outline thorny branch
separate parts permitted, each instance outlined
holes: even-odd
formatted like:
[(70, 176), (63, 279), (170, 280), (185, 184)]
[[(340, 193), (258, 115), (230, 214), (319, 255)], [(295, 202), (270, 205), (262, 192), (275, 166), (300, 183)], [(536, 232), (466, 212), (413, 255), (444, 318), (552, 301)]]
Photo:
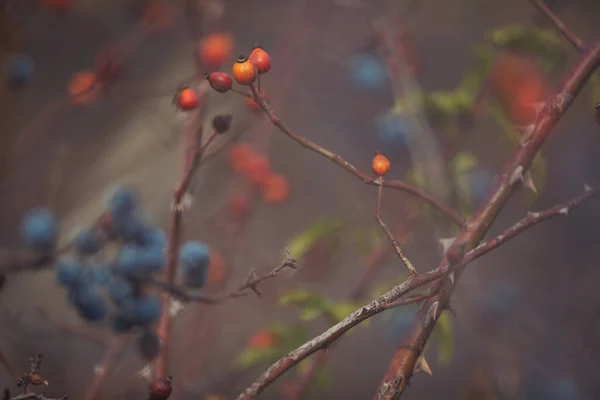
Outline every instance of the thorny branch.
[(589, 51), (584, 54), (562, 83), (560, 89), (554, 98), (548, 100), (532, 128), (531, 133), (518, 147), (497, 178), (496, 183), (488, 195), (487, 200), (466, 222), (463, 229), (447, 250), (439, 268), (449, 264), (447, 275), (450, 279), (442, 279), (436, 282), (431, 289), (434, 295), (420, 306), (420, 318), (415, 323), (411, 332), (396, 352), (375, 398), (377, 400), (398, 400), (407, 385), (429, 336), (436, 324), (437, 318), (449, 305), (449, 301), (456, 283), (467, 263), (464, 262), (464, 254), (477, 246), (484, 237), (500, 212), (511, 197), (524, 182), (523, 176), (529, 169), (534, 158), (558, 121), (564, 114), (572, 103), (575, 97), (583, 87), (600, 62), (600, 41)]
[(23, 400), (27, 399), (46, 400), (67, 400), (69, 396), (63, 396), (59, 398), (52, 399), (36, 393), (28, 393), (28, 385), (48, 385), (48, 381), (42, 378), (39, 373), (43, 357), (43, 353), (39, 353), (34, 357), (29, 358), (30, 367), (29, 371), (23, 374), (16, 382), (17, 387), (22, 390), (22, 394), (16, 396), (11, 398), (11, 393), (9, 388), (4, 388), (2, 400)]
[(562, 22), (549, 8), (543, 1), (539, 0), (529, 0), (532, 4), (552, 22), (560, 31), (563, 35), (578, 51), (582, 53), (586, 51), (584, 43)]
[[(510, 197), (522, 184), (524, 175), (552, 129), (600, 63), (600, 41), (589, 52), (585, 53), (563, 82), (560, 90), (555, 97), (547, 102), (529, 137), (520, 143), (511, 160), (506, 164), (488, 198), (476, 213), (464, 223), (462, 233), (455, 239), (438, 268), (429, 272), (412, 276), (408, 280), (354, 312), (340, 322), (277, 361), (256, 381), (238, 396), (238, 400), (254, 398), (283, 373), (316, 351), (326, 348), (348, 330), (385, 309), (386, 305), (395, 301), (410, 291), (433, 281), (439, 280), (432, 290), (432, 295), (421, 307), (421, 314), (434, 317), (424, 321), (417, 321), (413, 330), (396, 354), (381, 385), (377, 399), (398, 399), (405, 388), (440, 313), (447, 308), (455, 280), (441, 279), (453, 271), (455, 279), (469, 262), (492, 250), (539, 221), (531, 215), (524, 221), (490, 242), (477, 246), (484, 237), (493, 222)], [(386, 187), (386, 185), (370, 178), (335, 154), (294, 133), (280, 121), (255, 87), (251, 86), (253, 96), (270, 118), (274, 125), (301, 145), (322, 155), (368, 183)], [(434, 200), (432, 205), (449, 217), (454, 214)], [(591, 190), (574, 201), (576, 205), (595, 194), (597, 190)], [(550, 210), (547, 219), (558, 214)]]

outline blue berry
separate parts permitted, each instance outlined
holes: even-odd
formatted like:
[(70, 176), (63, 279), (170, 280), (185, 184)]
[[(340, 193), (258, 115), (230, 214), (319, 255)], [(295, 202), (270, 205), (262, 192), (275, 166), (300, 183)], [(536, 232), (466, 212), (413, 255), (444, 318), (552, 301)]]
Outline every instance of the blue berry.
[(137, 196), (134, 190), (130, 188), (126, 187), (117, 187), (114, 191), (110, 197), (109, 202), (109, 209), (111, 216), (115, 219), (121, 218), (126, 216), (134, 211), (137, 205)]
[(77, 235), (74, 241), (74, 246), (77, 252), (84, 255), (92, 255), (98, 252), (102, 248), (104, 244), (104, 240), (102, 236), (98, 231), (91, 229), (82, 232)]
[(478, 170), (474, 171), (469, 174), (469, 185), (471, 193), (472, 198), (477, 202), (483, 201), (493, 186), (494, 175), (490, 172), (483, 169)]
[(127, 280), (121, 277), (114, 277), (109, 283), (107, 290), (109, 295), (116, 305), (123, 307), (134, 302), (134, 289), (132, 284)]
[(136, 325), (135, 320), (133, 317), (133, 314), (125, 311), (118, 311), (111, 319), (111, 326), (114, 331), (118, 333), (123, 333), (131, 331)]
[(412, 307), (408, 308), (403, 307), (392, 319), (392, 334), (395, 339), (401, 339), (408, 335), (416, 318), (417, 314), (416, 308)]
[(486, 310), (494, 317), (505, 317), (511, 314), (515, 310), (518, 305), (518, 292), (516, 287), (509, 283), (500, 283), (491, 289), (486, 304)]
[(351, 62), (350, 67), (350, 73), (352, 81), (358, 86), (364, 89), (373, 90), (382, 89), (386, 85), (388, 77), (386, 69), (381, 59), (373, 55), (365, 54), (354, 58)]
[(195, 241), (189, 241), (181, 247), (179, 257), (184, 275), (184, 279), (187, 286), (195, 288), (201, 288), (205, 283), (208, 276), (208, 269), (210, 258), (210, 250), (205, 244)]
[(6, 74), (9, 86), (14, 89), (18, 89), (27, 83), (33, 73), (34, 69), (33, 61), (27, 55), (21, 54), (14, 54), (8, 57)]
[(94, 263), (89, 268), (89, 273), (90, 281), (94, 284), (101, 286), (107, 285), (110, 282), (112, 275), (110, 268), (107, 264), (99, 263)]
[(54, 216), (49, 210), (43, 209), (33, 209), (25, 217), (22, 224), (22, 236), (25, 243), (35, 251), (46, 252), (50, 251), (55, 244), (58, 234), (58, 225)]
[(147, 229), (142, 232), (136, 239), (136, 244), (145, 247), (154, 247), (162, 249), (166, 248), (167, 242), (166, 235), (163, 230), (159, 229)]
[(154, 360), (159, 354), (161, 350), (161, 340), (155, 332), (149, 331), (144, 331), (140, 336), (137, 341), (137, 345), (140, 352), (145, 361), (150, 362)]
[(139, 241), (141, 237), (143, 237), (148, 229), (146, 224), (138, 212), (133, 212), (114, 219), (113, 224), (112, 224), (114, 232), (119, 239), (128, 242), (132, 242)]
[(62, 258), (57, 261), (56, 267), (56, 277), (58, 282), (62, 285), (67, 287), (71, 287), (79, 283), (82, 276), (83, 269), (82, 265), (73, 259), (67, 258)]
[(161, 314), (162, 308), (161, 299), (157, 296), (146, 296), (137, 300), (134, 307), (135, 319), (137, 323), (142, 326), (147, 326), (152, 324), (158, 320)]
[(117, 260), (117, 269), (121, 272), (128, 275), (146, 277), (161, 270), (165, 262), (165, 257), (164, 250), (161, 248), (153, 247), (145, 248), (132, 245), (124, 245), (120, 251)]
[(71, 289), (70, 295), (72, 296), (71, 301), (75, 306), (80, 316), (88, 321), (93, 322), (103, 320), (107, 313), (107, 306), (104, 299), (101, 294), (94, 285), (88, 284), (81, 284)]
[(408, 120), (403, 115), (387, 112), (381, 114), (376, 117), (376, 123), (379, 140), (384, 144), (401, 147), (405, 147), (409, 138), (412, 133), (412, 127)]

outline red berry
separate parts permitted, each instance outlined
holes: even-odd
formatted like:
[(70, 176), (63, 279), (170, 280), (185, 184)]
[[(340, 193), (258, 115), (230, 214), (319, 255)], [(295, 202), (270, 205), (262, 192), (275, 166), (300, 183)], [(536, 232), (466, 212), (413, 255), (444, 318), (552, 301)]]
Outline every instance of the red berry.
[(172, 392), (172, 377), (168, 376), (163, 378), (157, 378), (150, 384), (149, 389), (149, 394), (150, 400), (167, 400)]
[(195, 91), (188, 87), (187, 87), (180, 90), (176, 97), (175, 101), (177, 106), (182, 110), (187, 111), (191, 110), (197, 107), (198, 103), (198, 96)]
[(248, 59), (257, 69), (259, 74), (267, 73), (271, 68), (271, 60), (269, 54), (265, 51), (259, 46), (255, 46), (250, 55)]
[(390, 168), (390, 161), (384, 155), (377, 153), (374, 157), (372, 161), (372, 169), (375, 174), (380, 177), (384, 176), (389, 170)]
[(232, 86), (232, 78), (229, 74), (221, 72), (213, 72), (205, 75), (209, 82), (210, 86), (216, 91), (220, 93), (225, 93), (230, 90), (231, 90)]

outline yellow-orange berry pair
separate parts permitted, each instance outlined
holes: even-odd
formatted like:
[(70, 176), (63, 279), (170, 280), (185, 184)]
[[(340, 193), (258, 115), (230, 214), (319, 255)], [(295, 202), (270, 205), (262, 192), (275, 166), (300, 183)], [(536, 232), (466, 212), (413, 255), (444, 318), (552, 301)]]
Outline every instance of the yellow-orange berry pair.
[(255, 46), (248, 58), (244, 55), (240, 55), (233, 66), (233, 78), (240, 84), (246, 86), (252, 85), (257, 79), (259, 74), (267, 73), (271, 67), (270, 55), (259, 46)]
[(379, 153), (377, 153), (374, 157), (372, 161), (372, 169), (375, 174), (379, 177), (383, 177), (389, 170), (390, 168), (390, 162), (387, 157)]

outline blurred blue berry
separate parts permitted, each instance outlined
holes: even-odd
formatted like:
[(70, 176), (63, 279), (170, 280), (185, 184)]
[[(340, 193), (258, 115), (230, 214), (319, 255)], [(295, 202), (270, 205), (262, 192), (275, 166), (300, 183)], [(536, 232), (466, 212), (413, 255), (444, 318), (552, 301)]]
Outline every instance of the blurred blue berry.
[(179, 256), (185, 283), (188, 287), (198, 288), (202, 287), (205, 283), (208, 277), (208, 270), (210, 258), (210, 249), (203, 243), (195, 241), (191, 241), (186, 243), (181, 247)]
[(477, 202), (483, 201), (493, 186), (494, 176), (490, 171), (483, 169), (478, 169), (478, 170), (471, 172), (469, 176), (469, 185), (471, 193), (472, 198)]
[(57, 261), (56, 266), (56, 277), (58, 282), (62, 285), (69, 287), (71, 287), (79, 283), (82, 275), (83, 268), (81, 264), (74, 259), (66, 258), (62, 258)]
[(109, 283), (107, 290), (109, 295), (116, 305), (123, 307), (129, 304), (132, 304), (134, 300), (134, 289), (132, 284), (127, 280), (121, 277), (113, 277)]
[(25, 217), (22, 224), (22, 236), (25, 243), (35, 251), (46, 252), (52, 249), (56, 242), (58, 234), (58, 224), (53, 214), (49, 210), (43, 209), (33, 209)]
[(127, 242), (138, 241), (145, 235), (148, 228), (145, 222), (138, 212), (132, 212), (114, 219), (112, 223), (113, 230), (117, 237), (122, 240)]
[(159, 354), (161, 349), (161, 340), (155, 332), (149, 331), (144, 331), (137, 340), (137, 347), (145, 361), (150, 362), (154, 360)]
[(581, 399), (579, 391), (575, 383), (571, 381), (562, 379), (546, 379), (535, 378), (531, 379), (527, 379), (525, 385), (525, 393), (528, 400), (576, 400)]
[(6, 67), (7, 84), (13, 89), (18, 89), (27, 83), (34, 71), (34, 64), (29, 56), (22, 54), (13, 54), (8, 57)]
[(493, 286), (489, 292), (489, 296), (486, 301), (486, 310), (494, 317), (505, 317), (511, 314), (518, 306), (518, 291), (514, 284), (507, 283), (500, 283)]
[(387, 111), (376, 116), (376, 123), (379, 141), (380, 140), (383, 144), (401, 147), (405, 147), (412, 132), (412, 128), (410, 123), (405, 116)]
[(114, 331), (118, 333), (124, 333), (129, 331), (133, 329), (136, 325), (135, 320), (132, 313), (124, 311), (118, 311), (111, 319), (111, 326)]
[(136, 239), (135, 243), (143, 247), (153, 247), (162, 249), (166, 248), (167, 242), (166, 235), (162, 229), (145, 229)]
[(162, 308), (161, 299), (157, 296), (146, 296), (137, 300), (134, 307), (135, 319), (137, 323), (141, 326), (147, 326), (152, 324), (158, 320), (161, 314)]
[(126, 187), (117, 187), (114, 191), (110, 197), (109, 202), (109, 211), (111, 215), (115, 220), (126, 216), (134, 211), (137, 205), (137, 196), (134, 190), (130, 188)]
[(384, 63), (380, 58), (369, 54), (365, 54), (356, 57), (350, 61), (350, 73), (353, 83), (361, 88), (369, 90), (376, 90), (381, 89), (386, 86), (388, 77)]
[(403, 307), (392, 318), (391, 325), (392, 323), (392, 335), (394, 339), (399, 340), (403, 338), (410, 333), (410, 330), (417, 316), (417, 312), (416, 308), (412, 307), (411, 308)]
[(95, 263), (88, 267), (89, 273), (90, 281), (94, 284), (101, 286), (107, 285), (111, 281), (112, 273), (109, 266), (103, 263)]
[(165, 262), (165, 254), (163, 248), (151, 247), (145, 248), (132, 245), (124, 245), (120, 251), (117, 260), (117, 269), (121, 272), (128, 275), (133, 276), (147, 277), (161, 270)]
[(95, 285), (85, 283), (87, 284), (81, 284), (71, 289), (71, 301), (75, 306), (80, 316), (88, 321), (93, 322), (103, 320), (107, 313), (107, 306), (105, 300)]
[(102, 248), (104, 244), (104, 240), (101, 234), (97, 230), (89, 229), (82, 232), (77, 235), (74, 241), (74, 246), (77, 252), (84, 255), (92, 255), (98, 252)]

